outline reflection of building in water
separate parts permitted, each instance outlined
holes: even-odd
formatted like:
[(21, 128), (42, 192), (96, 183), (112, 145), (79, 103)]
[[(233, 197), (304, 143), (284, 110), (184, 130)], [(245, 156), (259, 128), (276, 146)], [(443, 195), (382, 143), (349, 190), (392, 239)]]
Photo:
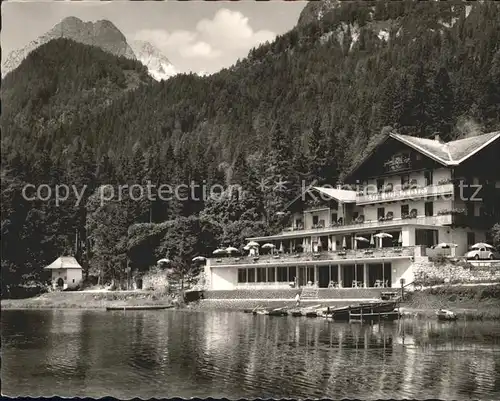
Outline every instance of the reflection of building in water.
[(79, 311), (52, 310), (50, 313), (52, 314), (52, 322), (49, 339), (50, 344), (46, 358), (48, 364), (52, 370), (73, 370), (77, 368), (79, 360), (79, 355), (83, 340), (82, 333), (82, 325), (83, 313)]

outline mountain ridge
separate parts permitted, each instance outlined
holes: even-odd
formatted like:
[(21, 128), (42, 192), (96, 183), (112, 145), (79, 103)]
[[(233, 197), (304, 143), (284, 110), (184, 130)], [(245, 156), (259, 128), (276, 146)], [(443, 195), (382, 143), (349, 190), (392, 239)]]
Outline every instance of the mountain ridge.
[(87, 21), (85, 22), (77, 17), (71, 16), (65, 18), (48, 31), (22, 48), (11, 51), (2, 64), (2, 77), (19, 66), (24, 59), (35, 49), (51, 40), (58, 38), (67, 38), (79, 43), (98, 47), (114, 55), (138, 60), (148, 67), (151, 76), (156, 80), (167, 79), (179, 73), (166, 56), (149, 42), (137, 41), (128, 41), (125, 35), (109, 20), (99, 20), (95, 22)]

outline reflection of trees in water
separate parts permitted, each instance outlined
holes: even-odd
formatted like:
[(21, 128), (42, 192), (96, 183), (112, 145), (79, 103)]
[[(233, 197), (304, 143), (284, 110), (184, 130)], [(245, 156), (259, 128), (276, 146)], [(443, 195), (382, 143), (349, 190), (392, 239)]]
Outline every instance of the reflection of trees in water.
[[(54, 378), (62, 377), (60, 390), (78, 391), (95, 386), (121, 386), (134, 395), (145, 391), (140, 386), (148, 381), (148, 390), (157, 395), (195, 394), (225, 395), (234, 394), (245, 397), (342, 398), (481, 398), (500, 390), (500, 362), (497, 354), (480, 347), (479, 339), (491, 339), (491, 348), (499, 331), (485, 325), (443, 325), (436, 322), (404, 321), (373, 325), (334, 323), (322, 319), (278, 318), (233, 313), (211, 312), (204, 313), (173, 311), (159, 313), (145, 312), (112, 313), (56, 311), (44, 312), (36, 311), (34, 315), (25, 315), (24, 321), (2, 316), (4, 344), (19, 347), (21, 357), (28, 354), (27, 349), (36, 345), (23, 372), (33, 379), (34, 384), (54, 388)], [(2, 372), (13, 378), (15, 369), (7, 363)]]

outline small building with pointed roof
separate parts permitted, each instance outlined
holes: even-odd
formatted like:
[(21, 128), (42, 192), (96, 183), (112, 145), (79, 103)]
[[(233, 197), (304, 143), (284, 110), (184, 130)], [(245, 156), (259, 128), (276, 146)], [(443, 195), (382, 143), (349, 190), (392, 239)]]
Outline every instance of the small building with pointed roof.
[(82, 267), (73, 256), (61, 256), (43, 269), (51, 270), (51, 281), (54, 289), (65, 289), (77, 286), (81, 281), (83, 276), (82, 273)]

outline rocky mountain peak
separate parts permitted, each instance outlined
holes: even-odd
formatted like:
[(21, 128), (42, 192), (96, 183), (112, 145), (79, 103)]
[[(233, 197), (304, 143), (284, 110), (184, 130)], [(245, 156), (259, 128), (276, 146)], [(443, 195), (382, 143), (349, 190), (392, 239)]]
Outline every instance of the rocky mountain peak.
[(83, 44), (95, 46), (99, 47), (108, 52), (117, 56), (123, 56), (132, 59), (136, 59), (135, 55), (122, 32), (110, 21), (106, 20), (102, 20), (95, 22), (85, 22), (76, 17), (67, 17), (57, 24), (50, 30), (33, 41), (29, 43), (24, 48), (12, 51), (6, 58), (2, 66), (2, 76), (16, 68), (26, 57), (33, 50), (45, 43), (57, 38), (67, 38)]

